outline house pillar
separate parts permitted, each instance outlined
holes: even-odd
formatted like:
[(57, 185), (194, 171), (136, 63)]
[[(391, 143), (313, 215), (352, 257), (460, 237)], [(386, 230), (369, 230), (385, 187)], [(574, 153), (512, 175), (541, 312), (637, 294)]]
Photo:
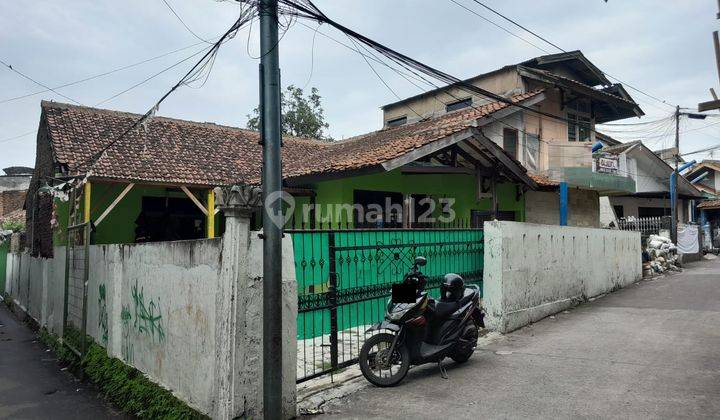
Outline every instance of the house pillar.
[[(216, 404), (211, 417), (219, 419), (246, 418), (263, 418), (263, 332), (262, 304), (263, 296), (262, 241), (259, 232), (251, 232), (250, 215), (259, 208), (262, 197), (259, 189), (242, 186), (234, 186), (225, 189), (216, 188), (218, 206), (226, 217), (226, 227), (222, 240), (222, 261), (216, 291), (216, 358), (214, 391)], [(282, 366), (272, 367), (283, 370), (283, 418), (296, 417), (296, 330), (297, 300), (292, 243), (288, 235), (282, 240), (283, 252), (282, 271), (282, 304), (283, 343)]]
[(213, 189), (209, 189), (207, 193), (207, 206), (206, 229), (208, 238), (215, 238), (215, 194)]
[(91, 200), (91, 196), (92, 186), (89, 180), (84, 184), (84, 204), (83, 208), (84, 212), (83, 221), (84, 223), (90, 222)]

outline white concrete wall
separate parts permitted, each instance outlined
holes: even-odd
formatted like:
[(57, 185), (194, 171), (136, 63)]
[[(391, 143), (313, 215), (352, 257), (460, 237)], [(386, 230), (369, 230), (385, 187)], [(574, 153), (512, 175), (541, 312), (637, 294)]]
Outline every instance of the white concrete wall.
[[(600, 227), (600, 212), (599, 197), (596, 191), (583, 190), (575, 188), (569, 188), (568, 195), (568, 226), (591, 227)], [(531, 223), (555, 225), (559, 225), (559, 216), (560, 212), (559, 195), (559, 191), (528, 191), (525, 195), (525, 218), (526, 222)]]
[(485, 223), (485, 265), (483, 287), (483, 302), (487, 312), (489, 327), (502, 332), (511, 331), (572, 306), (582, 300), (618, 289), (639, 280), (642, 274), (641, 263), (640, 233), (633, 232), (585, 228), (552, 226), (523, 223), (494, 221)]
[[(108, 350), (109, 356), (115, 357), (136, 368), (196, 409), (215, 418), (232, 418), (244, 415), (260, 419), (262, 415), (262, 243), (257, 234), (244, 229), (244, 243), (237, 238), (153, 243), (90, 246), (87, 310), (87, 333)], [(9, 253), (6, 289), (16, 304), (41, 325), (57, 335), (62, 335), (65, 277), (65, 247), (55, 247), (53, 259), (32, 258), (26, 253)], [(283, 241), (283, 302), (287, 316), (283, 317), (283, 341), (290, 351), (284, 352), (286, 417), (295, 417), (296, 318), (297, 302), (292, 239), (288, 236)]]

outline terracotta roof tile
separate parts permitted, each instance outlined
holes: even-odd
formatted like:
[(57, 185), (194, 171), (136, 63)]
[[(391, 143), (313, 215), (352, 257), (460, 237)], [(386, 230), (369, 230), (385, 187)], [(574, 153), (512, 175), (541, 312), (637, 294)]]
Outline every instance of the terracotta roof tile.
[(720, 199), (716, 199), (718, 200), (712, 200), (704, 201), (697, 205), (697, 208), (702, 209), (716, 209), (720, 208)]
[(555, 187), (559, 186), (559, 182), (557, 181), (552, 180), (547, 177), (543, 175), (537, 174), (532, 174), (528, 173), (528, 176), (532, 179), (541, 187)]
[[(106, 153), (92, 165), (91, 177), (142, 182), (211, 186), (237, 183), (259, 184), (262, 161), (262, 151), (257, 132), (239, 128), (160, 117), (155, 117), (146, 128), (135, 129), (107, 149)], [(510, 106), (504, 103), (496, 102), (449, 113), (436, 118), (374, 132), (342, 141), (330, 142), (286, 136), (283, 141), (282, 155), (284, 178), (290, 178), (308, 175), (343, 172), (378, 165), (432, 142), (474, 126), (477, 120)], [(88, 160), (117, 138), (141, 116), (136, 114), (42, 101), (44, 120), (40, 123), (46, 125), (57, 162), (66, 166), (71, 174), (85, 174)], [(519, 102), (536, 96), (540, 90), (512, 97), (512, 101)]]
[(26, 213), (24, 209), (19, 209), (10, 212), (4, 215), (0, 216), (0, 222), (5, 222), (9, 221), (16, 222), (26, 222)]

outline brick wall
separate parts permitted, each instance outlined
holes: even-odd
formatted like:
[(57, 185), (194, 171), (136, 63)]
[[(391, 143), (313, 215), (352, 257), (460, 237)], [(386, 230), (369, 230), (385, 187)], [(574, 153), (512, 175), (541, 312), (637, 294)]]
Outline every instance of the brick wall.
[(4, 191), (0, 192), (0, 216), (6, 215), (14, 211), (22, 209), (24, 204), (27, 191), (25, 190), (19, 190), (15, 191)]
[(45, 117), (42, 114), (37, 140), (35, 171), (34, 171), (28, 192), (26, 203), (26, 222), (28, 237), (32, 238), (32, 244), (28, 243), (32, 256), (53, 257), (53, 232), (50, 223), (52, 212), (52, 198), (46, 194), (39, 194), (36, 201), (35, 191), (44, 183), (46, 177), (55, 175), (55, 168), (52, 147), (47, 132)]

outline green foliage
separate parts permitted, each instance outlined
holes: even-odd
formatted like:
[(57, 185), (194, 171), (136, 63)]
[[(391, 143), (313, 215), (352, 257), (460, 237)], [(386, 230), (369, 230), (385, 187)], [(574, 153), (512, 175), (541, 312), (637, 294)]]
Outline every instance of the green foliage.
[(26, 230), (25, 229), (25, 223), (21, 221), (10, 220), (6, 220), (1, 222), (0, 223), (0, 230), (10, 230), (14, 232), (18, 232)]
[[(56, 338), (43, 329), (40, 334), (40, 340), (53, 350), (59, 359), (80, 369), (107, 397), (111, 402), (124, 411), (140, 418), (155, 419), (206, 419), (207, 417), (194, 410), (175, 397), (167, 390), (149, 380), (139, 371), (116, 358), (110, 358), (103, 347), (93, 342), (91, 338), (87, 337), (90, 342), (87, 353), (81, 362), (67, 347), (61, 345)], [(78, 339), (70, 334), (72, 340)]]
[[(288, 135), (311, 138), (322, 140), (333, 141), (330, 137), (326, 136), (325, 130), (329, 128), (329, 124), (325, 122), (324, 113), (321, 103), (321, 97), (318, 93), (317, 88), (312, 88), (309, 96), (305, 96), (303, 90), (293, 85), (288, 85), (285, 92), (281, 92), (282, 132), (284, 135)], [(252, 115), (248, 115), (247, 129), (259, 130), (260, 127), (259, 108), (255, 108)]]

